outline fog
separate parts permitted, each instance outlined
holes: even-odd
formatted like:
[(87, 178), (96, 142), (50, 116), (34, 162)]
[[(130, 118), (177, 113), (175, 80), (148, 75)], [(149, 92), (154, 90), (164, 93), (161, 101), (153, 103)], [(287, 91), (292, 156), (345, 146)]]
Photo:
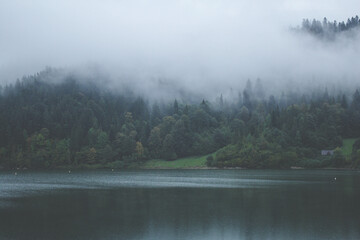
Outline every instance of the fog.
[(360, 81), (359, 55), (360, 51), (360, 39), (358, 34), (352, 39), (340, 38), (332, 42), (324, 42), (311, 37), (292, 33), (290, 28), (301, 24), (303, 18), (322, 20), (325, 16), (329, 20), (345, 21), (349, 18), (358, 14), (360, 6), (357, 0), (275, 0), (271, 1), (261, 0), (242, 1), (228, 0), (117, 0), (34, 0), (30, 1), (18, 0), (0, 0), (0, 84), (12, 83), (18, 78), (41, 71), (47, 66), (75, 71), (85, 78), (93, 78), (100, 84), (113, 88), (129, 85), (141, 94), (165, 97), (174, 97), (179, 91), (205, 95), (229, 94), (233, 89), (237, 90), (242, 88), (247, 80), (261, 78), (267, 88), (280, 89), (286, 86), (307, 87), (315, 84), (319, 86), (349, 86), (358, 85)]

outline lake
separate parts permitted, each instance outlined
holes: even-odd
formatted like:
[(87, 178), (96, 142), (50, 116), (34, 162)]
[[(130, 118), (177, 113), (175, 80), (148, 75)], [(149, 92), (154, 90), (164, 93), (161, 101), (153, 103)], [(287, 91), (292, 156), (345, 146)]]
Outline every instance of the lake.
[(0, 239), (159, 239), (217, 239), (327, 239), (360, 239), (360, 171), (310, 170), (152, 170), (114, 171), (108, 170), (98, 171), (47, 171), (41, 172), (21, 171), (16, 175), (12, 172), (0, 172)]

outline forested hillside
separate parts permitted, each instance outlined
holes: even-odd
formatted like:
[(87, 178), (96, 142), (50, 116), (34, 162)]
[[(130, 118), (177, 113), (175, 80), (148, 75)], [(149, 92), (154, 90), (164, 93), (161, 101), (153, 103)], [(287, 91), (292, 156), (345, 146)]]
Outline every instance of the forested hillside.
[(338, 23), (336, 20), (332, 22), (327, 20), (326, 16), (322, 21), (314, 19), (310, 21), (309, 19), (304, 19), (301, 26), (297, 30), (308, 33), (314, 36), (322, 39), (333, 40), (340, 34), (346, 34), (346, 36), (353, 36), (354, 32), (352, 31), (359, 31), (360, 27), (360, 20), (358, 16), (348, 18), (346, 22), (342, 21)]
[[(300, 95), (288, 90), (278, 96), (268, 95), (261, 86), (261, 80), (256, 80), (255, 88), (249, 79), (245, 88), (239, 92), (237, 99), (225, 100), (220, 92), (216, 101), (187, 102), (183, 99), (158, 102), (152, 102), (135, 94), (124, 94), (105, 90), (93, 84), (69, 76), (58, 82), (50, 81), (47, 72), (24, 78), (13, 85), (2, 86), (0, 101), (0, 168), (52, 168), (63, 166), (97, 165), (121, 168), (151, 159), (163, 159), (172, 160), (182, 157), (208, 154), (217, 151), (215, 157), (208, 157), (208, 165), (218, 167), (275, 168), (287, 168), (291, 166), (314, 167), (334, 167), (355, 166), (360, 158), (360, 153), (356, 148), (348, 162), (340, 152), (343, 138), (358, 138), (360, 134), (360, 95), (358, 90), (354, 89), (350, 96), (339, 91), (330, 95), (326, 89)], [(336, 149), (333, 156), (321, 156), (320, 151), (324, 149), (329, 150)]]

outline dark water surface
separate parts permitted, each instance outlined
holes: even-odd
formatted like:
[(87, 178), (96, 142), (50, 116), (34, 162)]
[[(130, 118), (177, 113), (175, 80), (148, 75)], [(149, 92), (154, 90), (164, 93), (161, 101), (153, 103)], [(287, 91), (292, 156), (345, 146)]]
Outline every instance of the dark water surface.
[(64, 172), (19, 172), (16, 177), (13, 172), (0, 172), (0, 239), (180, 239), (327, 239), (360, 239), (360, 172), (321, 170), (314, 171), (300, 170), (283, 171), (253, 170), (146, 170), (142, 171), (74, 171), (70, 173)]

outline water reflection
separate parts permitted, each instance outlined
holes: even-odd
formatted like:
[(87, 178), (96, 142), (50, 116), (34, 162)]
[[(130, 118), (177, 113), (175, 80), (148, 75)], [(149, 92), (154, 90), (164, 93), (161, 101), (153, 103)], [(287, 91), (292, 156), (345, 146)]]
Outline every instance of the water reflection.
[[(5, 174), (0, 175), (1, 184), (0, 207), (0, 238), (19, 239), (360, 239), (360, 213), (359, 174), (351, 172), (311, 171), (137, 171), (111, 174), (105, 170), (100, 172), (81, 172), (72, 174), (54, 173), (28, 173), (15, 179)], [(338, 177), (336, 182), (332, 181), (334, 172)]]

